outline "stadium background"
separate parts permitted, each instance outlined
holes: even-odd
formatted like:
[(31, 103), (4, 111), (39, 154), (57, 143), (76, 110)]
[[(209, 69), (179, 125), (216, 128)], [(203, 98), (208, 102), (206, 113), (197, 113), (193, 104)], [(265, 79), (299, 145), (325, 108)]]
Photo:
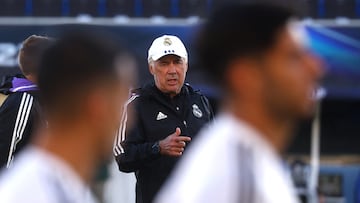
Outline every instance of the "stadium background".
[[(225, 1), (217, 0), (0, 0), (0, 77), (20, 71), (17, 66), (17, 52), (22, 41), (31, 34), (46, 35), (55, 37), (62, 31), (85, 25), (95, 30), (105, 30), (111, 32), (125, 43), (135, 55), (139, 67), (138, 78), (141, 83), (152, 79), (147, 69), (147, 50), (154, 38), (164, 34), (175, 34), (183, 40), (189, 52), (189, 70), (187, 81), (210, 97), (212, 103), (216, 106), (217, 92), (206, 80), (197, 68), (196, 58), (192, 46), (197, 28), (211, 10)], [(360, 0), (296, 0), (287, 2), (307, 13), (304, 20), (310, 35), (310, 43), (312, 50), (323, 59), (328, 72), (322, 84), (328, 93), (322, 103), (321, 121), (321, 137), (320, 148), (322, 160), (321, 173), (321, 185), (325, 188), (322, 192), (328, 196), (329, 202), (354, 202), (360, 192), (356, 182), (359, 178), (360, 140)], [(120, 173), (112, 166), (111, 173), (114, 177), (107, 184), (105, 195), (108, 202), (127, 202), (134, 197), (133, 175), (128, 176)], [(303, 122), (297, 133), (298, 134), (288, 152), (292, 160), (300, 160), (305, 162), (309, 160), (311, 133), (311, 119)]]

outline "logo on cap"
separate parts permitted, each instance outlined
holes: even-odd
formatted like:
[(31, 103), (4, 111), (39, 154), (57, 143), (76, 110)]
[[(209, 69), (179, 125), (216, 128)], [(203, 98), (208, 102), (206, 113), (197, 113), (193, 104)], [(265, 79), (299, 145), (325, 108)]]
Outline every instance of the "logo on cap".
[(171, 42), (170, 38), (166, 37), (164, 40), (163, 44), (166, 46), (170, 46), (172, 44), (172, 40)]

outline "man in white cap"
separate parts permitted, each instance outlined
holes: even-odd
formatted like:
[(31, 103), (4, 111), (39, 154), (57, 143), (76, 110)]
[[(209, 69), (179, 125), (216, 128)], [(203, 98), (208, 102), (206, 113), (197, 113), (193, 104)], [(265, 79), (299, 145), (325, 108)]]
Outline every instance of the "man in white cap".
[[(122, 122), (114, 146), (114, 153), (120, 170), (124, 172), (135, 172), (137, 180), (136, 189), (136, 203), (150, 203), (182, 155), (187, 145), (190, 141), (206, 123), (212, 119), (213, 115), (212, 110), (206, 97), (191, 88), (188, 84), (184, 84), (186, 73), (188, 69), (188, 57), (186, 49), (184, 45), (178, 37), (169, 35), (164, 35), (154, 40), (148, 52), (148, 60), (149, 70), (154, 78), (154, 82), (134, 91), (125, 106), (126, 110), (122, 118)], [(135, 112), (134, 124), (132, 129), (127, 128), (127, 111), (132, 108)]]

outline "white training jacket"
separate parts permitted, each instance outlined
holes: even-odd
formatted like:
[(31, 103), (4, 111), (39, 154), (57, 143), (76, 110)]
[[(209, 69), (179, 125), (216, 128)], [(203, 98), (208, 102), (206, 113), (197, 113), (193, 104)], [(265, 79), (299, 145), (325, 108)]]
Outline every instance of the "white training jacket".
[(173, 175), (165, 185), (156, 198), (156, 203), (263, 203), (298, 203), (295, 191), (289, 176), (282, 161), (272, 147), (257, 130), (243, 121), (237, 119), (228, 113), (221, 113), (214, 122), (202, 130), (199, 137), (190, 147), (179, 164)]
[(38, 148), (32, 146), (23, 150), (18, 158), (14, 163), (13, 168), (4, 171), (0, 178), (0, 203), (19, 203), (23, 202), (30, 203), (96, 203), (95, 199), (91, 193), (88, 187), (73, 170), (67, 163), (55, 156)]

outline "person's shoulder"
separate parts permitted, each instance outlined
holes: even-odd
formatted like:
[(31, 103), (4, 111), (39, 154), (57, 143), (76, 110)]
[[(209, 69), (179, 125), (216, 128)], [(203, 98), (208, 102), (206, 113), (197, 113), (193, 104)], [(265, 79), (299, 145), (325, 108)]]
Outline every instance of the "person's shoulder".
[(18, 108), (21, 103), (29, 102), (33, 97), (33, 96), (25, 92), (14, 92), (16, 93), (12, 93), (6, 96), (6, 98), (3, 102), (1, 106), (3, 108), (14, 108), (14, 107)]
[(129, 94), (128, 100), (125, 102), (125, 106), (132, 105), (137, 105), (141, 99), (142, 100), (143, 100), (144, 94), (143, 87), (137, 87), (139, 88), (134, 88), (130, 89)]
[(146, 100), (147, 97), (152, 97), (150, 96), (154, 95), (155, 89), (155, 85), (151, 83), (148, 83), (144, 85), (136, 88), (131, 89), (130, 92), (130, 98), (135, 98), (138, 100), (136, 101)]
[(27, 154), (25, 154), (29, 152), (26, 148), (24, 152), (20, 154), (13, 164), (12, 168), (9, 169), (3, 172), (0, 178), (0, 202), (43, 202), (40, 198), (33, 195), (35, 193), (43, 193), (44, 190), (46, 190), (45, 181), (43, 178), (40, 182), (38, 178), (42, 176), (42, 171), (41, 171), (38, 163), (34, 163), (34, 159)]
[(15, 100), (19, 102), (30, 102), (28, 101), (33, 100), (37, 98), (38, 96), (38, 94), (32, 91), (26, 91), (24, 92), (14, 92), (10, 94), (9, 95), (8, 97), (15, 101)]
[(184, 83), (183, 87), (185, 92), (190, 95), (196, 97), (201, 98), (205, 99), (203, 98), (207, 99), (207, 98), (202, 91), (198, 88), (193, 87), (190, 83)]
[(6, 75), (2, 77), (0, 81), (0, 92), (5, 93), (9, 91), (9, 90), (12, 86), (12, 81), (15, 76), (7, 75)]
[(130, 93), (131, 97), (133, 95), (141, 95), (142, 89), (144, 88), (140, 87), (136, 87), (138, 88), (134, 88), (130, 89)]
[[(6, 97), (2, 102), (0, 105), (0, 114), (1, 126), (8, 126), (4, 129), (8, 129), (9, 126), (13, 126), (15, 124), (16, 118), (17, 116), (25, 114), (25, 112), (29, 111), (29, 115), (32, 115), (33, 101), (30, 100), (33, 100), (30, 95), (26, 96), (25, 93), (19, 93), (21, 92), (17, 93), (13, 93), (9, 95), (6, 95)], [(3, 122), (3, 121), (7, 121), (8, 122)]]
[(39, 176), (29, 173), (25, 173), (24, 169), (21, 171), (17, 170), (16, 173), (12, 173), (10, 178), (7, 173), (8, 172), (4, 172), (4, 179), (0, 183), (0, 202), (16, 203), (21, 202), (36, 202), (41, 203), (50, 202), (50, 197), (46, 198), (42, 195), (33, 195), (36, 194), (43, 194), (46, 189), (45, 185), (41, 186), (39, 179), (38, 180)]
[(154, 91), (155, 88), (155, 84), (153, 83), (146, 83), (142, 85), (131, 89), (130, 91), (131, 95), (145, 96), (149, 94), (153, 91)]
[(0, 83), (0, 93), (5, 94), (7, 95), (11, 93), (10, 89), (13, 87), (13, 83), (12, 82), (14, 78), (25, 78), (25, 76), (21, 74), (17, 74), (13, 75), (6, 75), (1, 78)]
[(183, 87), (187, 93), (192, 94), (202, 95), (200, 89), (197, 89), (193, 87), (190, 83), (186, 82), (187, 83), (184, 83)]
[(30, 95), (35, 99), (38, 99), (40, 94), (39, 90), (28, 90), (30, 91), (25, 91), (22, 93), (26, 93)]

